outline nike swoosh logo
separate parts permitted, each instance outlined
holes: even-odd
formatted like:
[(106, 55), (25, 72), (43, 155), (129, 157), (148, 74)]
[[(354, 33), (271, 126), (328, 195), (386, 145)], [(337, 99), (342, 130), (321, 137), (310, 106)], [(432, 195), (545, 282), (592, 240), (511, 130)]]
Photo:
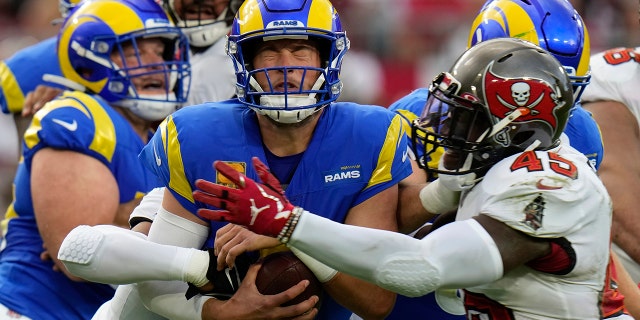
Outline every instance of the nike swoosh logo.
[(63, 121), (59, 119), (52, 119), (52, 122), (56, 123), (69, 130), (69, 131), (73, 131), (77, 130), (78, 126), (77, 121), (74, 119), (71, 123)]
[(556, 186), (543, 184), (543, 179), (539, 179), (536, 184), (536, 188), (540, 189), (541, 190), (555, 190), (562, 189), (562, 186)]
[(161, 166), (162, 162), (160, 157), (157, 154), (157, 152), (155, 144), (154, 143), (153, 150), (155, 159), (157, 166)]
[(231, 277), (229, 268), (225, 268), (225, 270), (224, 271), (228, 281), (233, 291), (237, 290), (236, 289), (234, 286), (234, 283), (232, 277)]
[(404, 163), (407, 159), (408, 155), (408, 151), (405, 150), (402, 155), (402, 162)]

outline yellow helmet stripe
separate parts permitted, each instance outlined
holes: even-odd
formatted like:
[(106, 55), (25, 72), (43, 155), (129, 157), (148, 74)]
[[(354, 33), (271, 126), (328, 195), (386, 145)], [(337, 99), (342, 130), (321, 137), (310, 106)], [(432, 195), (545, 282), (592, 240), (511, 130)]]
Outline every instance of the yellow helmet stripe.
[[(493, 20), (500, 24), (503, 30), (508, 32), (510, 37), (517, 38), (539, 45), (539, 36), (535, 26), (525, 10), (514, 2), (508, 1), (502, 1), (499, 7), (497, 2), (489, 6), (483, 12), (479, 14), (473, 22), (471, 30), (476, 30), (469, 37), (467, 47), (471, 47), (473, 39), (479, 37), (475, 42), (480, 42), (482, 35), (477, 33), (479, 25), (488, 20)], [(507, 30), (507, 25), (511, 29)]]
[[(240, 34), (244, 34), (251, 31), (264, 29), (264, 24), (261, 14), (253, 14), (253, 11), (260, 12), (260, 8), (258, 4), (258, 0), (245, 0), (238, 13), (238, 25), (240, 29)], [(253, 15), (254, 19), (247, 19), (247, 17), (252, 17)]]
[(584, 38), (583, 51), (578, 66), (578, 70), (576, 70), (576, 74), (579, 75), (586, 75), (589, 73), (590, 57), (590, 40), (586, 25), (585, 27), (584, 25), (584, 31), (585, 33)]
[(332, 30), (333, 16), (337, 14), (335, 10), (331, 4), (327, 1), (312, 1), (310, 9), (307, 23), (307, 27), (311, 28), (315, 28), (325, 30)]

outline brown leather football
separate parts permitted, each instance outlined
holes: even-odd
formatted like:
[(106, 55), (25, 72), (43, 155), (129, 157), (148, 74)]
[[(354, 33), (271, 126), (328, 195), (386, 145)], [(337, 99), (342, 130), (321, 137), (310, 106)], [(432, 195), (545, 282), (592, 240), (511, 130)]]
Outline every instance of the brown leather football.
[(258, 272), (256, 280), (256, 286), (261, 293), (267, 295), (273, 295), (285, 291), (306, 278), (310, 283), (303, 293), (282, 305), (285, 306), (297, 304), (316, 294), (320, 298), (315, 308), (319, 308), (323, 293), (322, 285), (308, 267), (290, 251), (282, 251), (269, 254), (263, 258), (261, 267)]

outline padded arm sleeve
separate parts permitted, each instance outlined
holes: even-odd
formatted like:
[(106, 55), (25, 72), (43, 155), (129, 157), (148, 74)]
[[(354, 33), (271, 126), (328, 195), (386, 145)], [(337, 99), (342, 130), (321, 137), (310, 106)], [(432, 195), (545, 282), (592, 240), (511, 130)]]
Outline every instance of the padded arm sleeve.
[(72, 274), (90, 281), (113, 284), (125, 284), (155, 279), (168, 280), (184, 280), (185, 276), (184, 267), (186, 261), (190, 261), (194, 255), (205, 254), (208, 263), (208, 253), (199, 250), (183, 248), (155, 243), (148, 241), (144, 235), (140, 233), (110, 225), (87, 226), (83, 225), (75, 228), (66, 236), (59, 251), (58, 258)]
[[(203, 280), (207, 283), (206, 274), (209, 264), (209, 255), (207, 251), (196, 250), (201, 254), (197, 259), (183, 260), (183, 268), (185, 275), (182, 281), (146, 281), (138, 284), (139, 293), (144, 305), (150, 310), (167, 318), (179, 320), (201, 319), (202, 308), (205, 301), (212, 297), (198, 296), (186, 301), (185, 294), (188, 288), (187, 282), (196, 283)], [(209, 234), (209, 227), (191, 221), (177, 216), (160, 207), (148, 235), (150, 241), (172, 246), (181, 250), (194, 250), (185, 248), (202, 248)], [(194, 280), (198, 277), (202, 280)]]
[(162, 201), (164, 192), (164, 188), (155, 188), (146, 194), (142, 199), (140, 203), (133, 211), (130, 216), (129, 221), (130, 227), (133, 228), (137, 224), (143, 221), (153, 221), (155, 217), (156, 213), (161, 206)]
[(503, 266), (501, 256), (495, 242), (483, 227), (476, 221), (472, 219), (450, 223), (436, 230), (421, 240), (415, 239), (405, 235), (388, 231), (365, 228), (336, 223), (322, 217), (305, 212), (301, 217), (288, 245), (299, 249), (325, 264), (340, 271), (357, 277), (403, 295), (414, 297), (424, 295), (439, 288), (462, 288), (495, 281), (503, 275)]

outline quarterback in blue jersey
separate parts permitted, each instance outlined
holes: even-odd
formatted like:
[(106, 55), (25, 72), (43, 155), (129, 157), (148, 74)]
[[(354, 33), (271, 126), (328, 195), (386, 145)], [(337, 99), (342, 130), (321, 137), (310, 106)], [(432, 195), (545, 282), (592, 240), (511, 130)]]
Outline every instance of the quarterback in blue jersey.
[[(210, 169), (213, 161), (222, 161), (251, 177), (258, 178), (258, 173), (251, 164), (254, 156), (268, 164), (292, 201), (310, 208), (337, 222), (393, 231), (397, 231), (396, 212), (399, 182), (411, 174), (411, 165), (408, 159), (408, 144), (401, 117), (379, 106), (366, 106), (344, 102), (335, 102), (341, 91), (339, 75), (342, 58), (350, 46), (337, 14), (329, 1), (273, 0), (261, 1), (247, 0), (240, 8), (233, 24), (227, 47), (236, 67), (238, 99), (183, 108), (166, 119), (140, 155), (143, 162), (159, 176), (166, 188), (162, 204), (149, 231), (149, 240), (172, 245), (173, 260), (187, 269), (202, 257), (211, 271), (217, 264), (205, 250), (185, 250), (184, 237), (194, 238), (188, 248), (215, 247), (214, 241), (220, 232), (231, 231), (227, 225), (205, 221), (197, 215), (198, 210), (209, 207), (194, 200), (192, 193), (198, 180), (204, 178), (231, 186), (233, 182)], [(237, 301), (245, 301), (256, 295), (249, 271), (238, 291), (227, 301), (212, 299), (194, 305), (202, 312), (195, 315), (207, 320), (212, 317), (235, 319), (251, 315), (256, 318), (272, 315), (278, 318), (296, 316), (321, 319), (348, 319), (353, 311), (365, 318), (384, 318), (390, 311), (395, 300), (394, 294), (375, 285), (338, 272), (304, 255), (299, 256), (323, 284), (326, 291), (319, 310), (311, 310), (318, 298), (312, 297), (293, 307), (306, 309), (279, 309), (265, 303), (274, 297), (262, 296), (249, 304), (265, 307), (252, 309), (237, 305)], [(176, 263), (166, 263), (159, 273), (155, 257), (168, 250), (166, 246), (157, 246), (150, 250), (136, 250), (124, 266), (155, 264), (143, 275), (132, 267), (125, 273), (121, 270), (118, 281), (134, 280), (151, 310), (166, 317), (182, 319), (187, 317), (175, 313), (176, 306), (184, 305), (185, 284), (177, 289), (178, 299), (173, 303), (159, 304), (145, 293), (168, 296), (167, 281), (156, 282), (147, 280), (183, 280), (203, 288), (202, 279), (193, 279), (187, 270), (174, 273)], [(115, 259), (99, 254), (85, 264), (63, 257), (66, 266), (76, 274), (92, 279), (104, 279), (105, 275), (94, 272)], [(83, 237), (83, 231), (98, 232), (105, 240), (100, 242), (100, 252), (111, 252), (113, 231), (98, 226), (91, 228), (76, 228), (64, 242), (69, 244)], [(146, 241), (134, 237), (126, 246), (130, 252)], [(270, 249), (280, 243), (274, 241), (257, 248), (241, 248), (247, 251)], [(245, 229), (234, 237), (257, 236)], [(234, 261), (221, 251), (217, 261)], [(194, 237), (204, 227), (207, 237)], [(118, 232), (118, 238), (126, 237), (131, 232)], [(66, 245), (69, 255), (76, 250)], [(171, 228), (172, 232), (160, 232)]]
[[(69, 274), (57, 259), (44, 261), (40, 256), (44, 248), (55, 258), (66, 233), (78, 225), (109, 224), (126, 226), (128, 215), (144, 194), (159, 184), (157, 178), (141, 164), (137, 156), (152, 134), (152, 125), (173, 111), (186, 100), (185, 82), (189, 76), (189, 62), (186, 53), (187, 39), (155, 1), (95, 0), (80, 4), (65, 21), (58, 36), (57, 51), (63, 76), (75, 83), (74, 87), (84, 89), (65, 91), (37, 112), (25, 135), (23, 156), (14, 182), (15, 196), (2, 223), (4, 237), (0, 254), (0, 307), (11, 311), (12, 316), (34, 319), (89, 319), (103, 302), (114, 294), (113, 286), (83, 281)], [(154, 21), (153, 27), (144, 27), (147, 21)]]
[[(238, 85), (245, 93), (237, 100), (186, 108), (169, 117), (141, 154), (143, 161), (159, 175), (170, 192), (164, 196), (163, 208), (168, 203), (193, 217), (202, 205), (194, 201), (191, 193), (195, 188), (196, 179), (202, 178), (225, 182), (211, 171), (211, 165), (216, 159), (229, 163), (251, 177), (258, 177), (250, 163), (254, 155), (269, 165), (294, 203), (310, 208), (335, 221), (384, 228), (394, 227), (385, 224), (393, 216), (394, 203), (381, 204), (376, 200), (384, 195), (395, 194), (396, 184), (410, 173), (409, 163), (403, 155), (407, 153), (406, 140), (400, 118), (380, 107), (366, 107), (349, 103), (332, 103), (337, 97), (339, 63), (349, 45), (335, 12), (328, 1), (310, 1), (297, 10), (296, 1), (279, 2), (275, 1), (245, 1), (232, 28), (228, 49), (237, 67)], [(366, 304), (390, 305), (392, 298), (380, 303), (381, 297), (393, 297), (373, 285), (340, 275), (326, 281), (326, 285), (359, 292), (368, 292), (368, 300), (336, 302), (327, 294), (319, 313), (319, 319), (348, 319), (351, 312), (339, 304), (351, 307), (365, 315), (375, 315)], [(269, 29), (269, 34), (278, 34), (272, 42), (262, 38), (261, 28), (247, 27), (238, 22), (260, 21), (260, 27), (292, 20), (308, 21), (308, 26)], [(365, 213), (359, 210), (372, 205), (382, 206)], [(314, 66), (315, 54), (325, 62)], [(314, 27), (311, 17), (323, 19)], [(296, 9), (280, 15), (277, 11), (291, 8)], [(383, 206), (392, 211), (381, 211)]]
[[(571, 111), (567, 125), (564, 130), (564, 137), (569, 140), (570, 145), (585, 155), (597, 170), (602, 160), (603, 147), (599, 129), (591, 114), (580, 106), (579, 98), (582, 91), (589, 82), (589, 39), (587, 31), (581, 18), (566, 0), (558, 0), (548, 1), (536, 0), (528, 2), (517, 0), (489, 0), (483, 6), (476, 18), (470, 31), (468, 47), (493, 38), (507, 37), (522, 38), (536, 44), (549, 51), (565, 66), (573, 85), (575, 104)], [(447, 290), (434, 292), (418, 298), (409, 298), (399, 294), (394, 310), (387, 319), (406, 319), (416, 314), (429, 315), (429, 319), (464, 319), (461, 299)], [(411, 123), (421, 115), (429, 96), (429, 88), (419, 88), (392, 104), (389, 109), (402, 115), (407, 123)], [(426, 159), (417, 154), (419, 161), (428, 166), (437, 167), (439, 152)], [(405, 232), (415, 230), (417, 220), (410, 220), (406, 224), (411, 225)], [(567, 41), (557, 41), (564, 38)]]

